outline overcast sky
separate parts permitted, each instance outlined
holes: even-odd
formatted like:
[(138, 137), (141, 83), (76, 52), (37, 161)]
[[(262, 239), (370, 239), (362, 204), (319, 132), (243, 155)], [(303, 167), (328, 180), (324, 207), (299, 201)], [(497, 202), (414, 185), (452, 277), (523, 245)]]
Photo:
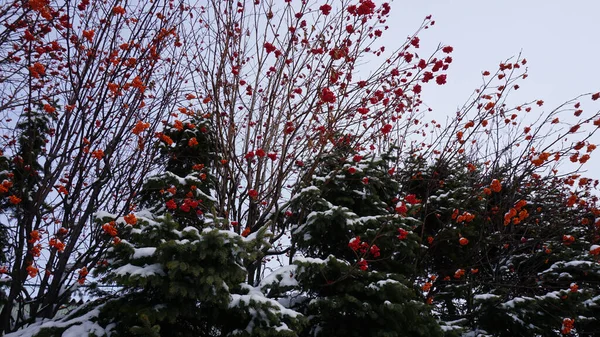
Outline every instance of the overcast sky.
[[(448, 84), (442, 87), (428, 86), (423, 97), (426, 103), (435, 110), (436, 114), (451, 115), (481, 83), (481, 71), (489, 70), (493, 73), (501, 61), (522, 52), (528, 63), (529, 78), (523, 82), (518, 93), (523, 100), (543, 99), (546, 103), (544, 107), (550, 109), (582, 93), (600, 92), (600, 0), (574, 0), (570, 1), (550, 0), (429, 0), (401, 1), (397, 0), (392, 2), (391, 18), (388, 22), (390, 28), (384, 36), (391, 46), (399, 44), (419, 26), (425, 16), (431, 14), (437, 24), (420, 34), (422, 49), (431, 51), (440, 42), (454, 47), (453, 57), (454, 61), (448, 72)], [(600, 152), (592, 154), (587, 175), (594, 178), (600, 178)], [(590, 141), (600, 144), (600, 133)], [(402, 39), (395, 42), (395, 38)]]

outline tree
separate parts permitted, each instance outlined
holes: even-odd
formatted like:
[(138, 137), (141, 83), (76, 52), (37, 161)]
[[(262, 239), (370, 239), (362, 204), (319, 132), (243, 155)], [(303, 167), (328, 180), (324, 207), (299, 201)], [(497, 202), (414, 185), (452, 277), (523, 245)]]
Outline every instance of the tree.
[[(68, 301), (81, 269), (92, 270), (110, 245), (95, 226), (91, 215), (100, 208), (120, 217), (128, 213), (145, 177), (161, 167), (157, 148), (149, 145), (155, 136), (161, 137), (162, 122), (169, 123), (177, 116), (212, 114), (218, 135), (210, 174), (217, 179), (215, 208), (217, 215), (238, 223), (237, 233), (248, 227), (252, 233), (270, 222), (274, 232), (273, 243), (284, 236), (282, 218), (276, 218), (281, 201), (301, 178), (297, 170), (344, 134), (355, 133), (354, 144), (377, 144), (378, 140), (390, 136), (390, 130), (411, 126), (418, 111), (421, 76), (435, 74), (439, 85), (446, 81), (443, 73), (452, 59), (422, 59), (416, 56), (419, 39), (412, 35), (389, 58), (378, 42), (391, 6), (366, 1), (325, 4), (317, 1), (298, 3), (208, 1), (206, 6), (193, 6), (185, 2), (122, 3), (118, 1), (56, 3), (46, 0), (34, 0), (25, 3), (13, 0), (2, 5), (0, 13), (6, 28), (0, 34), (0, 78), (2, 85), (3, 153), (10, 167), (0, 177), (10, 188), (2, 193), (8, 236), (8, 264), (4, 266), (12, 282), (6, 289), (8, 300), (0, 315), (3, 332), (13, 331), (37, 317), (51, 317)], [(372, 74), (358, 75), (358, 66), (366, 56), (386, 58)], [(254, 285), (262, 278), (261, 259), (247, 263), (248, 275)], [(398, 115), (405, 110), (407, 115), (398, 124)], [(429, 27), (430, 18), (420, 28)]]
[[(214, 198), (209, 195), (214, 180), (203, 172), (210, 168), (198, 163), (210, 157), (211, 142), (214, 138), (210, 119), (191, 119), (184, 122), (178, 120), (164, 130), (161, 147), (168, 159), (165, 172), (148, 178), (137, 199), (140, 208), (137, 212), (118, 217), (102, 212), (97, 214), (98, 227), (102, 228), (105, 237), (112, 239), (113, 244), (96, 270), (102, 277), (102, 283), (113, 285), (119, 290), (113, 293), (97, 293), (97, 300), (70, 314), (60, 326), (39, 324), (30, 326), (26, 331), (34, 336), (63, 335), (70, 331), (91, 331), (86, 325), (93, 321), (94, 334), (98, 336), (112, 335), (125, 336), (160, 336), (166, 334), (180, 336), (297, 336), (293, 331), (299, 329), (299, 314), (264, 296), (257, 288), (245, 283), (247, 273), (243, 265), (245, 260), (254, 258), (267, 243), (270, 235), (266, 227), (250, 235), (241, 236), (229, 230), (230, 222), (214, 215)], [(79, 284), (86, 282), (86, 273), (79, 273)]]
[[(581, 325), (576, 328), (578, 337), (597, 334), (594, 327), (598, 295), (598, 267), (593, 245), (598, 239), (598, 226), (593, 224), (596, 210), (588, 186), (576, 194), (561, 185), (565, 182), (558, 178), (544, 180), (538, 177), (517, 186), (509, 174), (511, 167), (492, 175), (499, 178), (491, 180), (476, 170), (470, 171), (464, 161), (452, 165), (434, 165), (419, 168), (421, 175), (406, 186), (424, 200), (425, 206), (420, 216), (424, 224), (416, 230), (422, 232), (428, 243), (428, 248), (421, 262), (424, 272), (419, 281), (427, 291), (442, 321), (451, 322), (451, 328), (484, 336), (550, 336), (570, 333), (573, 328), (572, 319), (581, 320)], [(563, 321), (572, 323), (562, 327)], [(448, 183), (439, 184), (440, 180)]]
[[(409, 216), (419, 208), (419, 201), (409, 194), (400, 202), (397, 197), (399, 186), (390, 173), (387, 163), (391, 158), (364, 157), (355, 153), (338, 148), (321, 160), (321, 164), (314, 173), (313, 178), (290, 203), (289, 210), (292, 220), (292, 240), (298, 253), (303, 255), (294, 260), (294, 264), (261, 282), (269, 295), (288, 299), (289, 307), (300, 312), (309, 318), (310, 328), (303, 332), (302, 336), (328, 336), (332, 335), (363, 336), (441, 336), (442, 332), (419, 291), (412, 283), (416, 274), (415, 263), (421, 249), (417, 235), (412, 232), (419, 221)], [(290, 277), (294, 279), (296, 284), (289, 282)]]
[[(597, 181), (581, 176), (577, 167), (573, 171), (557, 170), (567, 157), (571, 163), (585, 164), (596, 147), (589, 139), (595, 131), (579, 132), (587, 124), (600, 125), (597, 112), (581, 119), (575, 124), (560, 128), (558, 122), (568, 120), (568, 113), (580, 118), (583, 112), (582, 103), (577, 97), (526, 125), (527, 117), (518, 118), (519, 113), (531, 111), (531, 103), (544, 106), (541, 100), (510, 109), (501, 94), (493, 95), (491, 89), (504, 90), (508, 85), (519, 88), (512, 80), (525, 77), (515, 72), (526, 60), (509, 64), (501, 63), (498, 75), (476, 93), (481, 101), (465, 105), (447, 131), (450, 136), (441, 138), (443, 146), (417, 152), (399, 173), (403, 192), (416, 194), (423, 204), (419, 217), (423, 224), (416, 229), (429, 247), (420, 262), (423, 273), (418, 281), (431, 299), (441, 320), (451, 327), (446, 330), (483, 336), (543, 336), (564, 335), (590, 336), (598, 333), (594, 325), (598, 303), (598, 251), (597, 198), (591, 190), (597, 186)], [(497, 78), (508, 83), (497, 88), (491, 85)], [(436, 155), (434, 160), (426, 160), (428, 154)], [(600, 99), (600, 94), (593, 94), (592, 100)]]
[[(445, 72), (452, 60), (448, 55), (452, 50), (450, 46), (439, 47), (430, 58), (417, 56), (420, 41), (415, 32), (392, 51), (377, 42), (387, 28), (385, 24), (391, 8), (388, 3), (377, 4), (370, 0), (352, 1), (344, 0), (335, 2), (313, 1), (294, 2), (258, 1), (244, 1), (236, 2), (210, 1), (197, 12), (198, 21), (189, 24), (187, 43), (189, 62), (196, 71), (190, 80), (198, 96), (191, 106), (204, 114), (213, 114), (218, 132), (217, 151), (222, 157), (214, 172), (216, 179), (221, 182), (216, 188), (217, 210), (220, 215), (247, 226), (253, 232), (270, 222), (275, 233), (274, 240), (283, 238), (286, 218), (280, 216), (281, 200), (295, 195), (299, 182), (320, 164), (312, 158), (318, 158), (346, 135), (352, 135), (349, 147), (359, 146), (385, 152), (380, 146), (384, 139), (393, 143), (411, 132), (419, 122), (421, 83), (433, 81), (440, 85), (445, 83)], [(248, 266), (250, 281), (258, 284), (262, 276), (260, 261)], [(383, 59), (371, 72), (359, 72), (360, 65), (367, 59)], [(416, 33), (430, 26), (433, 22), (429, 16)], [(309, 162), (312, 168), (303, 170)]]
[(1, 180), (2, 228), (5, 233), (7, 262), (1, 269), (12, 282), (1, 285), (7, 296), (0, 315), (0, 332), (12, 331), (38, 317), (51, 317), (69, 300), (80, 270), (94, 268), (108, 245), (103, 238), (102, 231), (93, 225), (92, 216), (96, 210), (103, 209), (118, 215), (126, 214), (146, 175), (155, 170), (158, 165), (156, 147), (147, 145), (161, 125), (186, 97), (181, 85), (190, 72), (181, 61), (176, 30), (187, 15), (183, 4), (164, 1), (124, 5), (118, 1), (98, 2), (57, 2), (33, 1), (3, 1), (0, 12), (4, 28), (0, 34), (0, 110), (2, 121), (2, 163)]

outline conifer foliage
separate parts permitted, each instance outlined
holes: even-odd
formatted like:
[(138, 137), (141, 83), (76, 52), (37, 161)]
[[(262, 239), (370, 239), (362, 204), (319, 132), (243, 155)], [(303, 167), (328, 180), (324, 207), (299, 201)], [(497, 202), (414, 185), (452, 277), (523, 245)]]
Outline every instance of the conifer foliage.
[[(545, 176), (536, 175), (527, 178), (511, 175), (512, 167), (500, 168), (489, 175), (481, 174), (483, 165), (469, 165), (464, 157), (452, 163), (439, 162), (427, 165), (415, 163), (405, 172), (402, 187), (424, 201), (424, 206), (418, 216), (423, 222), (417, 229), (428, 247), (419, 264), (422, 269), (418, 282), (435, 308), (436, 314), (449, 333), (483, 336), (559, 336), (563, 335), (592, 336), (598, 334), (598, 308), (600, 299), (598, 253), (594, 250), (598, 241), (598, 225), (593, 223), (598, 213), (594, 205), (596, 198), (588, 193), (590, 186), (583, 184), (575, 191), (562, 183), (577, 179), (580, 175), (572, 175), (562, 179), (551, 175)], [(592, 182), (583, 177), (585, 183)]]
[(441, 336), (442, 332), (419, 291), (412, 283), (416, 270), (415, 264), (421, 251), (418, 236), (412, 231), (420, 222), (411, 216), (420, 207), (419, 202), (412, 194), (398, 199), (399, 186), (390, 173), (389, 160), (352, 154), (338, 148), (322, 160), (322, 164), (289, 205), (289, 209), (292, 213), (292, 241), (298, 254), (291, 269), (283, 270), (297, 281), (293, 286), (283, 276), (263, 283), (272, 297), (291, 293), (295, 296), (289, 297), (290, 307), (308, 316), (310, 328), (303, 332), (302, 336), (329, 336), (333, 335), (356, 336)]
[[(129, 336), (296, 336), (301, 315), (264, 296), (259, 289), (245, 283), (247, 273), (243, 263), (256, 258), (256, 254), (268, 244), (269, 232), (264, 228), (245, 238), (230, 230), (227, 220), (213, 215), (214, 200), (208, 193), (211, 180), (203, 171), (206, 167), (199, 162), (211, 163), (207, 159), (212, 129), (208, 120), (190, 120), (183, 124), (179, 121), (166, 128), (160, 146), (167, 159), (166, 172), (149, 178), (139, 196), (140, 210), (118, 218), (106, 213), (97, 213), (97, 222), (112, 243), (96, 272), (102, 283), (116, 286), (117, 292), (101, 294), (99, 299), (71, 314), (61, 329), (33, 325), (29, 331), (37, 336), (68, 334), (69, 330), (76, 331), (89, 329), (84, 323), (93, 321), (96, 336)], [(80, 274), (80, 284), (86, 281), (85, 275)], [(82, 324), (80, 320), (82, 316), (88, 319)]]

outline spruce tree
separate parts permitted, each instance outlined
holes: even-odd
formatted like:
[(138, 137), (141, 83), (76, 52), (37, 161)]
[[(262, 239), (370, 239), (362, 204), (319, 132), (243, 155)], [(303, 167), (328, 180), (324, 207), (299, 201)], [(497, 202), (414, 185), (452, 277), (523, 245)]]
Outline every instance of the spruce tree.
[[(563, 335), (592, 336), (597, 334), (600, 269), (598, 265), (598, 227), (595, 223), (598, 212), (595, 208), (595, 198), (590, 194), (591, 180), (574, 176), (563, 178), (534, 174), (527, 178), (516, 175), (513, 167), (508, 166), (485, 172), (483, 164), (472, 164), (463, 157), (449, 162), (427, 163), (423, 161), (412, 162), (403, 173), (401, 181), (408, 193), (414, 193), (425, 203), (418, 216), (422, 221), (421, 232), (428, 247), (420, 262), (422, 274), (420, 281), (449, 335), (500, 336), (559, 336)], [(570, 188), (575, 183), (579, 183), (578, 189)]]
[(267, 294), (287, 303), (289, 307), (304, 314), (309, 320), (309, 328), (302, 332), (302, 336), (441, 336), (442, 332), (419, 291), (411, 284), (415, 273), (415, 263), (421, 249), (418, 237), (413, 231), (420, 222), (411, 216), (419, 207), (419, 201), (410, 196), (398, 198), (399, 185), (392, 179), (386, 158), (363, 157), (343, 148), (337, 147), (332, 154), (322, 159), (323, 165), (318, 168), (287, 209), (292, 221), (292, 241), (297, 253), (293, 265), (284, 267), (261, 283)]
[[(190, 120), (185, 123), (177, 121), (158, 136), (166, 158), (166, 170), (150, 178), (139, 195), (139, 209), (123, 216), (116, 216), (101, 212), (97, 213), (97, 222), (107, 240), (112, 242), (105, 259), (96, 270), (103, 283), (115, 286), (115, 293), (105, 293), (95, 301), (61, 319), (63, 327), (40, 329), (39, 336), (47, 334), (59, 336), (70, 329), (79, 329), (96, 335), (127, 336), (295, 336), (302, 319), (301, 315), (264, 296), (259, 289), (246, 283), (247, 272), (243, 266), (248, 260), (256, 259), (257, 251), (268, 244), (269, 233), (265, 227), (246, 237), (236, 234), (226, 219), (217, 216), (212, 212), (214, 199), (210, 194), (213, 181), (207, 170), (212, 162), (211, 127), (209, 119)], [(93, 322), (94, 331), (84, 328), (81, 317), (86, 317), (86, 324)]]

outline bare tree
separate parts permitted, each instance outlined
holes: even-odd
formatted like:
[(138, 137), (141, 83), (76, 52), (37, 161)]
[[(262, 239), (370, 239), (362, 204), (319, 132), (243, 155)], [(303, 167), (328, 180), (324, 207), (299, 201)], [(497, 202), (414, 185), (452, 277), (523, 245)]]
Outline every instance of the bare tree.
[[(444, 73), (452, 59), (439, 50), (441, 58), (420, 59), (415, 51), (419, 46), (419, 39), (415, 34), (401, 41), (398, 49), (388, 50), (377, 42), (385, 29), (390, 8), (388, 4), (377, 5), (370, 1), (344, 1), (329, 3), (313, 1), (294, 2), (258, 1), (226, 2), (210, 0), (205, 6), (197, 8), (197, 21), (190, 24), (185, 42), (190, 63), (195, 71), (192, 81), (198, 99), (190, 105), (203, 114), (212, 114), (219, 134), (217, 153), (221, 156), (215, 170), (219, 183), (216, 190), (220, 215), (240, 224), (235, 230), (252, 232), (270, 222), (278, 240), (284, 233), (282, 205), (297, 192), (299, 182), (319, 164), (318, 158), (333, 146), (346, 142), (347, 147), (376, 152), (385, 150), (378, 146), (382, 140), (398, 142), (391, 129), (409, 134), (418, 123), (420, 83), (425, 73), (434, 77), (425, 80), (442, 84), (446, 82)], [(249, 267), (251, 278), (260, 279), (260, 273), (253, 273), (259, 261)], [(426, 28), (432, 23), (428, 17), (419, 30)]]

